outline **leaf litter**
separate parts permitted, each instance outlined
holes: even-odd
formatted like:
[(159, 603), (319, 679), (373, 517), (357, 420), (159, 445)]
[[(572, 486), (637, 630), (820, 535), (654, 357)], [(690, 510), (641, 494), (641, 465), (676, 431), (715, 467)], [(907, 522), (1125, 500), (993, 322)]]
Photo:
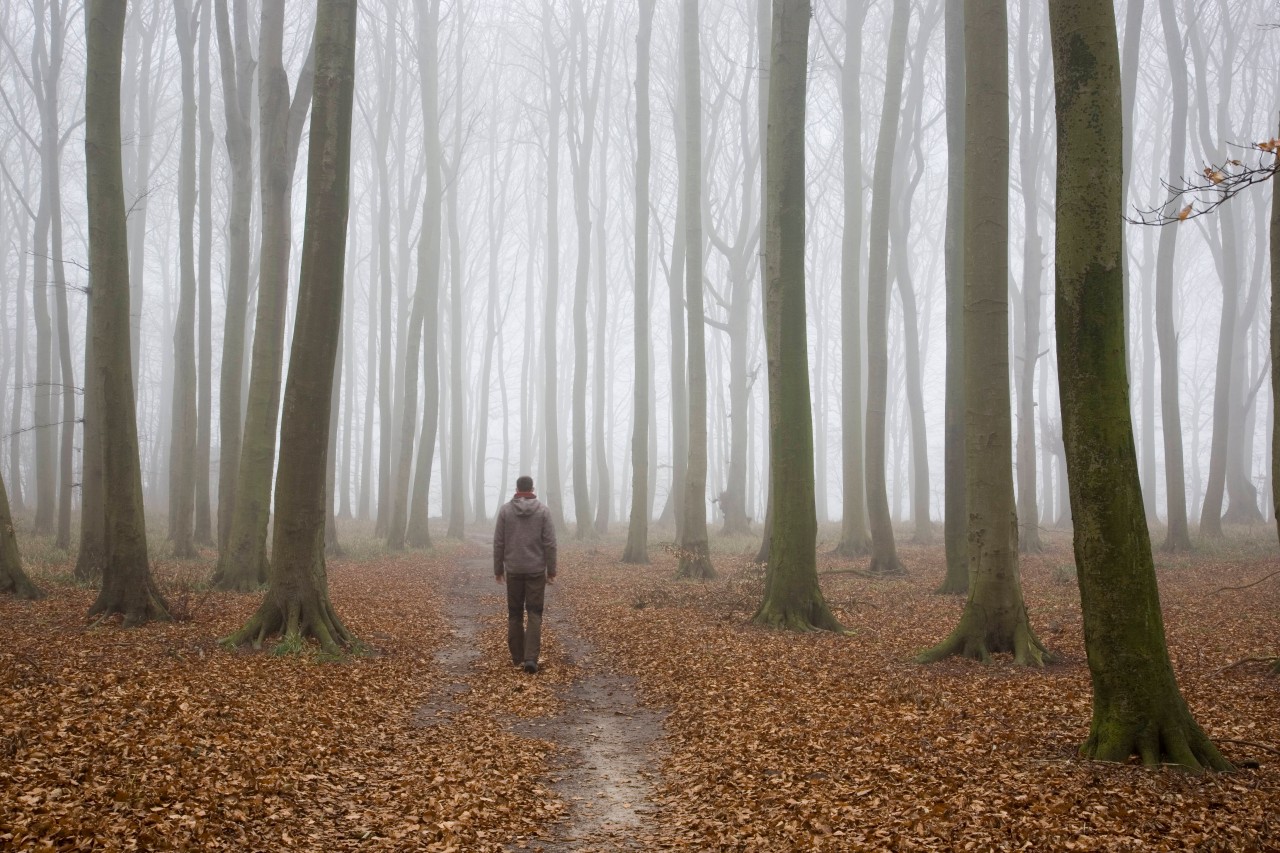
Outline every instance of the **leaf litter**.
[[(1280, 582), (1221, 592), (1264, 576), (1275, 561), (1247, 555), (1162, 559), (1161, 586), (1174, 669), (1195, 716), (1239, 771), (1198, 775), (1086, 762), (1075, 755), (1088, 730), (1091, 697), (1068, 541), (1062, 539), (1043, 554), (1023, 556), (1024, 590), (1035, 629), (1064, 662), (1041, 671), (955, 660), (921, 667), (910, 658), (952, 628), (964, 601), (931, 593), (941, 575), (939, 546), (902, 548), (908, 578), (874, 581), (851, 574), (824, 574), (822, 587), (848, 634), (796, 635), (750, 626), (764, 577), (747, 555), (716, 555), (722, 579), (705, 585), (673, 581), (675, 558), (652, 548), (653, 566), (622, 566), (604, 546), (562, 548), (562, 574), (548, 600), (543, 672), (527, 677), (507, 661), (501, 589), (495, 585), (459, 617), (455, 584), (479, 549), (331, 564), (331, 591), (337, 610), (373, 653), (341, 662), (224, 651), (216, 642), (249, 617), (258, 597), (203, 593), (193, 621), (128, 630), (84, 623), (92, 591), (44, 580), (50, 597), (34, 604), (0, 597), (0, 849), (115, 849), (550, 850), (667, 849), (706, 850), (1265, 850), (1280, 847), (1280, 682), (1263, 663), (1230, 664), (1278, 653)], [(609, 712), (626, 732), (633, 712), (661, 718), (661, 740), (630, 739), (632, 774), (645, 776), (640, 794), (623, 800), (636, 819), (620, 826), (596, 825), (569, 785), (596, 712)], [(630, 692), (622, 711), (583, 697), (591, 678)], [(823, 555), (820, 571), (840, 571), (850, 564)]]

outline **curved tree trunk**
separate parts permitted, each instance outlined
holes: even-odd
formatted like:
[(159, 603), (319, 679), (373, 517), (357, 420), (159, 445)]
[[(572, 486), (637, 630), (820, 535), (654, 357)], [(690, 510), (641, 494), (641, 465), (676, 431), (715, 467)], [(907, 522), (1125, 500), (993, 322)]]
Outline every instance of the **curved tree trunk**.
[(1083, 755), (1101, 760), (1123, 761), (1135, 753), (1148, 765), (1171, 763), (1194, 769), (1230, 767), (1195, 722), (1179, 691), (1167, 651), (1132, 431), (1124, 347), (1122, 255), (1122, 133), (1118, 46), (1111, 0), (1056, 0), (1050, 7), (1058, 125), (1056, 284), (1057, 343), (1064, 440), (1075, 530), (1074, 544), (1094, 702), (1090, 735), (1082, 747)]
[(304, 638), (315, 638), (324, 652), (332, 655), (359, 644), (336, 614), (328, 596), (324, 550), (330, 411), (341, 315), (348, 204), (357, 0), (318, 0), (314, 41), (316, 69), (314, 103), (310, 131), (307, 202), (298, 304), (281, 427), (281, 449), (275, 503), (275, 518), (269, 590), (262, 604), (246, 625), (226, 640), (230, 646), (250, 642), (258, 647), (267, 636), (283, 634), (282, 649), (298, 649)]
[[(1160, 355), (1160, 386), (1167, 503), (1167, 531), (1163, 549), (1174, 552), (1191, 550), (1187, 508), (1179, 386), (1179, 357), (1174, 307), (1176, 245), (1179, 225), (1174, 224), (1161, 229), (1158, 242), (1156, 272), (1156, 332)], [(1160, 10), (1166, 50), (1169, 60), (1172, 106), (1168, 175), (1182, 174), (1185, 167), (1188, 100), (1185, 50), (1179, 30), (1172, 0), (1160, 0)]]
[(868, 359), (869, 363), (866, 447), (866, 488), (872, 538), (871, 573), (882, 575), (897, 575), (905, 572), (898, 558), (888, 501), (886, 478), (886, 428), (888, 385), (888, 308), (889, 210), (905, 61), (905, 51), (910, 9), (909, 0), (893, 0), (886, 83), (873, 179), (868, 286)]
[(105, 544), (102, 587), (88, 615), (122, 614), (126, 628), (169, 616), (167, 609), (149, 570), (131, 364), (129, 278), (126, 218), (121, 161), (120, 102), (121, 61), (126, 0), (92, 0), (86, 12), (87, 74), (84, 129), (89, 231), (89, 264), (93, 285), (90, 296), (96, 379), (103, 392), (101, 403), (105, 494), (111, 497), (104, 502)]
[(770, 73), (767, 221), (765, 232), (765, 331), (770, 389), (771, 480), (777, 504), (763, 599), (754, 617), (755, 623), (796, 630), (843, 630), (826, 605), (819, 587), (816, 566), (816, 519), (812, 408), (810, 399), (805, 289), (805, 102), (808, 67), (808, 41), (811, 6), (809, 0), (774, 0)]

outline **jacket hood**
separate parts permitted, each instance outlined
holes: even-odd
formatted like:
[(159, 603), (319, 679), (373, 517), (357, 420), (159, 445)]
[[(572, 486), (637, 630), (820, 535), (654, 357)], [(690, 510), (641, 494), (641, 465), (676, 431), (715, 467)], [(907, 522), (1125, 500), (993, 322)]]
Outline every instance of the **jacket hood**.
[(511, 503), (517, 515), (522, 516), (529, 516), (535, 513), (541, 505), (540, 501), (534, 497), (517, 496), (512, 499)]

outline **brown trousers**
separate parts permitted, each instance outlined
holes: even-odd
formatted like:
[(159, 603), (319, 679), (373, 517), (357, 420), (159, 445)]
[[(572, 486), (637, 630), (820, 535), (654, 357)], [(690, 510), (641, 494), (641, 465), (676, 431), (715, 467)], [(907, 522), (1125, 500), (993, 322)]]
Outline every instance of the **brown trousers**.
[[(508, 608), (508, 647), (514, 663), (537, 662), (540, 653), (541, 629), (546, 583), (546, 573), (533, 575), (515, 574), (508, 572), (506, 576), (506, 584)], [(526, 626), (524, 617), (526, 610), (528, 618)]]

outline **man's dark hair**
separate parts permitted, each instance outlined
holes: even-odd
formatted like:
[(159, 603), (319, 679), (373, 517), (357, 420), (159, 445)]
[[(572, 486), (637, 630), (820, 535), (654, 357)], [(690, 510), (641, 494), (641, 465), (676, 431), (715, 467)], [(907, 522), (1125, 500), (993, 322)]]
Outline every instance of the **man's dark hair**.
[(533, 492), (534, 485), (532, 477), (525, 475), (517, 477), (516, 484), (516, 490), (522, 492)]

